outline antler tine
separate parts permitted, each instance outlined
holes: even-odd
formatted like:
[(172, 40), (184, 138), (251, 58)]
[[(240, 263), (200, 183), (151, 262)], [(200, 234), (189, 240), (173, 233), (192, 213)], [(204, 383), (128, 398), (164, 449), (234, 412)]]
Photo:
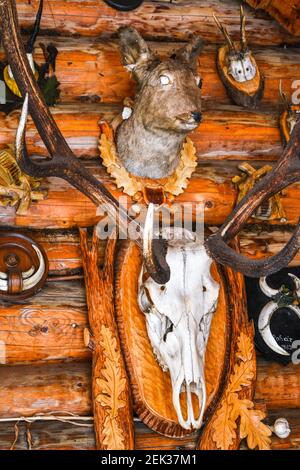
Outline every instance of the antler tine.
[[(137, 222), (130, 217), (125, 209), (120, 206), (118, 202), (104, 186), (90, 173), (86, 169), (74, 155), (57, 126), (46, 104), (34, 77), (26, 55), (20, 34), (17, 18), (15, 0), (0, 0), (0, 9), (2, 21), (2, 42), (16, 82), (22, 94), (25, 98), (19, 129), (17, 135), (17, 155), (23, 169), (33, 176), (45, 177), (50, 176), (62, 177), (92, 200), (96, 205), (105, 204), (105, 209), (112, 218), (118, 222), (118, 228), (127, 234), (128, 225), (130, 228), (129, 233), (134, 233), (134, 241), (142, 249), (142, 241), (143, 229)], [(33, 120), (42, 139), (52, 158), (51, 161), (45, 161), (41, 163), (33, 163), (27, 155), (25, 143), (25, 130), (28, 107)], [(165, 251), (162, 239), (161, 242), (152, 246), (155, 253), (157, 266), (161, 259), (163, 264), (159, 268), (163, 282), (167, 282), (164, 273), (166, 266), (163, 256)], [(156, 275), (151, 272), (152, 277)]]
[(247, 48), (246, 29), (246, 20), (243, 7), (242, 5), (240, 8), (240, 35), (242, 50), (242, 52), (246, 52)]
[(290, 104), (289, 106), (289, 102), (287, 96), (285, 92), (283, 92), (282, 87), (282, 81), (280, 78), (279, 87), (279, 94), (286, 109), (287, 110), (289, 110)]
[(241, 201), (220, 229), (206, 240), (206, 245), (207, 249), (213, 258), (222, 264), (230, 265), (235, 269), (250, 277), (259, 277), (271, 274), (285, 267), (293, 258), (297, 252), (300, 246), (300, 219), (293, 235), (285, 247), (275, 256), (260, 260), (252, 260), (235, 252), (226, 243), (238, 234), (247, 221), (247, 220), (261, 204), (262, 202), (291, 184), (300, 180), (300, 120), (295, 126), (289, 143), (280, 159), (274, 169), (255, 185), (253, 189)]
[(235, 51), (235, 46), (226, 27), (223, 26), (217, 16), (213, 13), (213, 17), (215, 21), (217, 26), (225, 38), (228, 44), (230, 51)]

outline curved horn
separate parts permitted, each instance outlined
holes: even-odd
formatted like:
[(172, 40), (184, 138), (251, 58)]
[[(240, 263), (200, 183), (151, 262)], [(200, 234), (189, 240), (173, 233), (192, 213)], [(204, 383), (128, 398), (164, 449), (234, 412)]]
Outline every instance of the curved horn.
[[(278, 354), (288, 356), (290, 355), (278, 344), (273, 336), (270, 328), (270, 324), (272, 317), (274, 313), (278, 308), (277, 302), (269, 301), (264, 307), (260, 313), (258, 320), (258, 329), (264, 341), (271, 350)], [(300, 310), (298, 314), (299, 317)]]
[(283, 92), (282, 85), (282, 81), (280, 78), (279, 85), (279, 94), (286, 110), (288, 111), (290, 108), (290, 106), (289, 101), (285, 92)]
[(22, 273), (22, 277), (23, 279), (27, 279), (33, 274), (35, 270), (34, 266), (33, 265), (30, 269)]
[(278, 271), (287, 265), (295, 256), (300, 246), (300, 221), (298, 222), (294, 234), (284, 248), (277, 254), (269, 258), (257, 260), (250, 259), (236, 252), (231, 248), (226, 243), (236, 236), (243, 227), (248, 219), (263, 202), (286, 187), (300, 179), (300, 121), (298, 121), (295, 126), (289, 142), (277, 164), (272, 171), (259, 181), (256, 184), (252, 189), (240, 202), (222, 226), (216, 233), (209, 236), (205, 243), (206, 248), (212, 258), (221, 264), (228, 265), (250, 277), (261, 277), (266, 276)]
[[(20, 123), (20, 130), (17, 137), (17, 153), (19, 164), (23, 171), (31, 176), (40, 177), (47, 177), (56, 176), (64, 179), (91, 199), (96, 205), (105, 204), (106, 212), (117, 222), (119, 229), (127, 234), (128, 224), (133, 228), (128, 232), (138, 234), (138, 238), (134, 240), (141, 249), (143, 245), (143, 229), (136, 221), (129, 216), (127, 212), (118, 202), (99, 180), (91, 174), (74, 155), (57, 126), (46, 104), (28, 62), (22, 41), (18, 24), (16, 6), (14, 0), (0, 0), (0, 8), (2, 23), (2, 42), (15, 79), (23, 98), (28, 94), (28, 99), (24, 101), (24, 118)], [(32, 117), (32, 118), (41, 137), (52, 159), (37, 163), (33, 162), (28, 156), (25, 144), (25, 129), (28, 106)], [(162, 258), (164, 251), (161, 243), (154, 243), (153, 248), (154, 264), (159, 272), (158, 277), (163, 276), (163, 272), (166, 268), (166, 262)], [(154, 271), (151, 276), (155, 277)]]
[(225, 38), (229, 47), (229, 50), (232, 52), (236, 52), (236, 49), (234, 43), (231, 38), (229, 33), (226, 27), (223, 26), (217, 16), (213, 13), (213, 17), (215, 21), (217, 26)]
[(148, 273), (150, 274), (154, 281), (160, 284), (164, 284), (168, 282), (170, 278), (170, 268), (166, 262), (167, 244), (165, 240), (161, 238), (154, 238), (154, 204), (150, 203), (148, 207), (144, 228), (143, 249), (144, 263)]
[(270, 287), (266, 281), (266, 277), (261, 277), (259, 280), (259, 285), (262, 291), (266, 296), (270, 298), (276, 296), (280, 291), (280, 289), (274, 289)]
[(243, 8), (241, 5), (240, 10), (240, 32), (241, 48), (242, 52), (246, 53), (248, 46), (247, 48), (246, 29), (246, 20)]
[(44, 274), (45, 270), (45, 264), (43, 256), (41, 252), (36, 246), (32, 245), (38, 257), (39, 263), (39, 267), (33, 276), (23, 280), (23, 291), (29, 290), (30, 289), (36, 285), (42, 278)]
[(39, 6), (32, 34), (31, 35), (26, 46), (26, 52), (31, 54), (33, 51), (36, 38), (39, 33), (40, 29), (40, 25), (43, 9), (43, 0), (40, 0)]

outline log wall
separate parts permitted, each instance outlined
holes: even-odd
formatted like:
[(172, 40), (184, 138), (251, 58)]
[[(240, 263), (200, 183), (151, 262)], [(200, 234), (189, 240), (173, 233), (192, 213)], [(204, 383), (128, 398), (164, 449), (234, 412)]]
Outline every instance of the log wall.
[[(238, 173), (237, 165), (245, 160), (256, 166), (276, 162), (282, 151), (278, 120), (280, 109), (278, 87), (280, 79), (286, 91), (291, 94), (293, 81), (300, 80), (300, 39), (281, 27), (265, 13), (246, 7), (248, 38), (266, 80), (265, 96), (256, 111), (250, 111), (237, 107), (230, 101), (216, 72), (215, 59), (216, 48), (223, 42), (211, 15), (215, 12), (237, 40), (239, 32), (239, 0), (207, 0), (145, 1), (138, 10), (124, 14), (111, 9), (102, 0), (48, 0), (45, 4), (40, 42), (53, 42), (58, 48), (57, 75), (61, 83), (61, 101), (52, 111), (65, 137), (76, 154), (115, 196), (120, 195), (100, 164), (97, 146), (99, 118), (109, 120), (119, 112), (125, 97), (134, 95), (134, 84), (120, 62), (115, 33), (119, 26), (130, 23), (137, 28), (159, 53), (166, 54), (178, 47), (193, 34), (199, 34), (207, 41), (198, 66), (203, 79), (203, 99), (204, 121), (192, 137), (196, 146), (199, 165), (186, 192), (178, 198), (176, 202), (202, 202), (205, 207), (205, 221), (210, 225), (220, 225), (234, 207), (237, 195), (230, 179)], [(53, 178), (43, 182), (48, 191), (48, 199), (33, 205), (25, 216), (16, 216), (14, 208), (0, 208), (0, 231), (12, 226), (31, 236), (43, 245), (49, 257), (50, 269), (48, 283), (38, 295), (19, 304), (0, 304), (0, 449), (9, 449), (15, 439), (15, 423), (2, 420), (44, 413), (47, 419), (29, 424), (22, 421), (18, 424), (18, 437), (15, 443), (15, 449), (93, 449), (95, 445), (92, 427), (48, 420), (54, 414), (67, 412), (83, 417), (91, 417), (91, 355), (84, 345), (83, 332), (87, 324), (87, 311), (82, 273), (82, 264), (77, 226), (92, 227), (99, 219), (91, 202), (62, 180)], [(272, 439), (273, 449), (300, 448), (300, 365), (283, 367), (258, 357), (258, 374), (255, 398), (259, 406), (268, 409), (270, 424), (279, 416), (288, 417), (292, 430), (288, 440)], [(241, 253), (257, 258), (277, 253), (286, 243), (299, 217), (300, 197), (300, 183), (286, 189), (282, 199), (287, 218), (286, 223), (256, 224), (252, 220), (241, 234)], [(196, 434), (179, 440), (165, 438), (154, 433), (136, 420), (136, 447), (140, 449), (192, 449), (198, 439)], [(13, 143), (20, 111), (15, 111), (8, 116), (0, 113), (0, 148)], [(17, 0), (20, 21), (25, 35), (33, 24), (38, 0)], [(29, 118), (27, 134), (29, 152), (41, 156), (47, 155), (33, 124)], [(41, 61), (41, 48), (36, 47), (36, 60)], [(300, 266), (300, 253), (291, 264)], [(104, 241), (101, 247), (102, 256), (105, 248)]]

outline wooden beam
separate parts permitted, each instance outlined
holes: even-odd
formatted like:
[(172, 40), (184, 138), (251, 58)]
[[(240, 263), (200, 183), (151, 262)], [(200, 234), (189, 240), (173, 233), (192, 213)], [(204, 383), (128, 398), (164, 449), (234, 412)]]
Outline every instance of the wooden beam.
[[(134, 11), (125, 14), (108, 7), (103, 0), (85, 0), (83, 9), (81, 3), (75, 0), (49, 0), (45, 3), (42, 21), (42, 29), (52, 35), (110, 36), (121, 26), (125, 24), (132, 24), (144, 35), (149, 38), (158, 38), (165, 39), (176, 38), (180, 40), (185, 40), (192, 35), (199, 34), (208, 42), (219, 42), (223, 39), (218, 32), (212, 17), (213, 12), (217, 13), (223, 23), (229, 28), (235, 39), (239, 38), (239, 2), (232, 0), (223, 1), (217, 0), (210, 0), (209, 5), (206, 0), (177, 0), (171, 4), (169, 0), (163, 0), (157, 1), (145, 0), (140, 8)], [(270, 45), (286, 43), (296, 43), (295, 38), (280, 28), (276, 22), (263, 15), (258, 15), (250, 8), (246, 6), (247, 26), (248, 35), (252, 44), (262, 44)], [(32, 27), (38, 6), (38, 0), (17, 0), (19, 18), (23, 28)], [(264, 34), (267, 29), (268, 34)]]
[[(78, 421), (79, 426), (68, 423), (64, 423), (57, 421), (37, 421), (29, 425), (21, 421), (18, 425), (18, 438), (14, 447), (15, 450), (27, 450), (31, 447), (32, 450), (95, 450), (94, 430), (85, 421), (82, 427)], [(135, 450), (159, 450), (163, 451), (172, 450), (176, 451), (185, 450), (193, 450), (198, 440), (198, 433), (193, 434), (179, 439), (166, 437), (153, 432), (137, 419), (135, 422)], [(274, 450), (300, 450), (300, 421), (299, 410), (270, 410), (268, 414), (268, 421), (271, 426), (277, 418), (283, 416), (288, 419), (291, 429), (291, 435), (286, 439), (280, 439), (273, 435), (271, 447)], [(15, 439), (15, 422), (10, 422), (6, 423), (0, 422), (0, 450), (6, 450), (10, 448)], [(28, 429), (30, 433), (30, 442), (28, 439)], [(242, 449), (245, 449), (245, 444), (242, 442)]]
[(299, 2), (296, 0), (286, 0), (283, 2), (280, 0), (246, 0), (248, 4), (257, 10), (261, 9), (265, 11), (290, 33), (300, 38), (300, 25), (299, 6)]
[[(59, 52), (57, 59), (56, 70), (57, 77), (61, 84), (61, 101), (66, 103), (76, 101), (84, 102), (121, 103), (126, 96), (134, 96), (135, 90), (134, 83), (129, 73), (122, 67), (117, 41), (105, 41), (93, 38), (56, 38), (49, 37), (40, 37), (38, 43), (54, 43)], [(280, 102), (278, 89), (280, 80), (282, 80), (282, 88), (289, 93), (293, 93), (292, 86), (293, 81), (299, 79), (300, 51), (296, 48), (256, 48), (252, 49), (261, 72), (265, 79), (265, 86), (264, 97), (259, 108), (266, 106), (277, 106)], [(232, 103), (219, 77), (216, 67), (216, 61), (217, 45), (207, 45), (199, 57), (199, 72), (203, 79), (202, 97), (204, 101), (222, 104), (228, 104)], [(181, 43), (170, 43), (156, 42), (149, 45), (162, 56), (170, 55), (174, 50), (182, 45)], [(35, 58), (39, 64), (44, 61), (42, 50), (36, 47)], [(4, 58), (3, 51), (0, 58)]]
[[(32, 205), (24, 216), (15, 215), (15, 209), (10, 207), (0, 207), (0, 225), (42, 229), (47, 228), (70, 228), (78, 226), (93, 226), (99, 221), (100, 217), (96, 215), (97, 209), (87, 198), (61, 179), (51, 178), (43, 185), (48, 189), (48, 198)], [(200, 164), (185, 193), (177, 197), (175, 202), (179, 204), (188, 203), (186, 215), (195, 210), (196, 204), (200, 204), (205, 208), (204, 213), (205, 223), (211, 225), (220, 225), (232, 211), (236, 200), (236, 192), (231, 181), (232, 177), (237, 173), (237, 162), (213, 162)], [(300, 197), (299, 182), (286, 189), (282, 198), (282, 202), (287, 218), (287, 223), (296, 225), (299, 215)], [(88, 163), (87, 167), (116, 197), (123, 196), (123, 205), (127, 198), (117, 189), (100, 165)], [(131, 204), (131, 200), (128, 196), (128, 208)]]
[[(203, 121), (195, 132), (190, 135), (197, 149), (198, 160), (253, 160), (276, 161), (283, 151), (278, 124), (279, 113), (275, 111), (271, 112), (243, 110), (235, 106), (215, 105), (214, 109), (210, 109), (206, 106), (203, 110)], [(61, 131), (76, 155), (85, 159), (99, 158), (98, 142), (99, 136), (99, 120), (111, 121), (121, 110), (120, 106), (96, 104), (78, 104), (68, 104), (57, 106), (51, 109), (53, 115)], [(14, 143), (16, 131), (19, 121), (20, 111), (15, 111), (8, 116), (0, 112), (0, 148), (4, 148), (8, 145)], [(31, 154), (46, 155), (46, 150), (36, 129), (30, 118), (28, 119), (26, 139), (28, 150)]]
[[(80, 416), (91, 415), (91, 362), (75, 363), (65, 364), (23, 365), (0, 367), (0, 378), (1, 382), (0, 395), (0, 417), (30, 416), (41, 413), (60, 412), (68, 411)], [(300, 381), (299, 366), (293, 365), (284, 366), (266, 361), (258, 356), (258, 371), (255, 397), (255, 401), (261, 405), (265, 405), (270, 409), (300, 409)]]

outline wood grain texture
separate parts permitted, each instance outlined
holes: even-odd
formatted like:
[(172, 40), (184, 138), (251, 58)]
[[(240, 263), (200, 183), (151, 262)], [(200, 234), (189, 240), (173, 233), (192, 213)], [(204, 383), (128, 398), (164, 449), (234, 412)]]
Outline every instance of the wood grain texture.
[(84, 346), (84, 329), (88, 326), (84, 287), (83, 282), (77, 281), (60, 283), (48, 282), (40, 293), (31, 299), (31, 303), (27, 300), (16, 304), (0, 303), (0, 364), (4, 365), (57, 362), (68, 362), (76, 360), (88, 360), (91, 356), (90, 351)]
[[(195, 145), (199, 161), (206, 160), (264, 160), (275, 161), (282, 154), (283, 148), (278, 123), (280, 112), (259, 110), (255, 111), (244, 110), (235, 106), (224, 106), (217, 104), (210, 109), (204, 105), (203, 112), (203, 120), (197, 130), (189, 135)], [(121, 110), (120, 106), (97, 104), (63, 104), (51, 109), (52, 114), (68, 143), (76, 155), (82, 158), (99, 158), (98, 141), (100, 135), (99, 120), (111, 121)], [(0, 112), (0, 123), (1, 127), (0, 140), (0, 148), (14, 143), (15, 135), (19, 120), (20, 111), (15, 111), (8, 116)], [(46, 150), (30, 118), (27, 125), (27, 135), (26, 139), (29, 153), (41, 156), (47, 155)]]
[[(17, 217), (13, 208), (0, 208), (0, 226), (14, 226), (28, 228), (66, 229), (81, 226), (85, 227), (95, 225), (101, 217), (96, 215), (97, 209), (86, 197), (62, 180), (52, 177), (45, 186), (49, 190), (47, 199), (31, 206), (26, 215)], [(202, 162), (198, 167), (185, 192), (174, 200), (176, 204), (191, 203), (190, 207), (186, 206), (186, 215), (191, 214), (195, 209), (195, 203), (203, 205), (206, 224), (217, 225), (223, 223), (226, 217), (231, 213), (236, 201), (236, 191), (231, 182), (232, 178), (237, 172), (237, 163), (232, 162), (206, 163)], [(299, 216), (300, 194), (299, 188), (300, 184), (296, 183), (286, 189), (282, 198), (282, 205), (287, 217), (287, 224), (296, 224)], [(123, 196), (123, 206), (126, 201), (126, 196), (120, 192), (99, 164), (87, 163), (86, 165), (93, 174), (100, 179), (103, 183), (116, 197)], [(131, 199), (127, 197), (128, 207), (131, 207)]]
[(97, 235), (97, 229), (94, 230), (92, 239), (89, 244), (87, 229), (80, 229), (80, 243), (83, 260), (89, 323), (91, 329), (92, 355), (92, 392), (94, 425), (97, 449), (108, 450), (132, 450), (134, 446), (133, 421), (130, 389), (120, 345), (117, 327), (115, 319), (114, 299), (114, 259), (116, 247), (116, 238), (114, 234), (108, 241), (106, 249), (104, 266), (100, 269), (98, 251), (100, 240)]
[[(224, 24), (228, 27), (236, 40), (239, 34), (239, 2), (235, 0), (210, 0), (209, 5), (206, 0), (174, 0), (171, 5), (169, 0), (160, 0), (156, 1), (146, 0), (137, 10), (124, 14), (109, 7), (101, 0), (85, 0), (83, 9), (81, 3), (75, 0), (48, 0), (45, 4), (41, 27), (52, 35), (69, 35), (98, 36), (107, 37), (114, 33), (119, 27), (129, 23), (138, 28), (142, 34), (149, 38), (158, 38), (163, 39), (176, 38), (184, 41), (192, 34), (200, 34), (207, 42), (221, 42), (221, 35), (219, 35), (212, 18), (212, 13), (216, 12)], [(257, 14), (254, 10), (246, 6), (245, 11), (247, 19), (247, 31), (252, 44), (272, 44), (295, 43), (296, 39), (281, 28), (266, 15)], [(28, 0), (17, 0), (19, 18), (22, 28), (30, 28), (34, 21), (38, 5), (38, 0), (32, 0), (29, 4)], [(263, 33), (268, 29), (268, 34)]]
[[(45, 44), (54, 43), (58, 50), (56, 65), (56, 74), (59, 81), (61, 90), (60, 101), (68, 103), (76, 101), (83, 103), (87, 102), (96, 103), (121, 103), (125, 97), (133, 97), (135, 93), (134, 81), (130, 78), (130, 74), (122, 65), (117, 41), (104, 41), (92, 38), (80, 38), (72, 39), (45, 37), (39, 37), (39, 41)], [(265, 90), (261, 106), (277, 106), (280, 102), (278, 90), (279, 81), (282, 80), (284, 90), (292, 94), (292, 81), (299, 79), (300, 49), (279, 47), (273, 48), (251, 48), (262, 75), (265, 79)], [(209, 45), (204, 47), (199, 58), (198, 71), (203, 80), (202, 95), (204, 102), (224, 104), (232, 103), (218, 74), (216, 64), (217, 46)], [(150, 47), (162, 57), (169, 55), (182, 45), (181, 43), (150, 42)], [(35, 60), (41, 64), (45, 60), (41, 49), (38, 45), (35, 50)], [(0, 55), (0, 59), (4, 58), (3, 51)]]
[[(37, 421), (29, 425), (23, 422), (18, 423), (18, 438), (14, 448), (16, 450), (29, 450), (28, 428), (30, 432), (32, 450), (95, 450), (95, 444), (94, 432), (92, 427), (82, 427), (56, 421), (47, 422)], [(172, 450), (194, 450), (198, 439), (198, 433), (180, 438), (169, 438), (158, 434), (152, 431), (138, 420), (135, 420), (135, 450), (159, 450), (163, 451)], [(273, 435), (271, 446), (272, 450), (300, 450), (300, 427), (299, 410), (291, 409), (268, 410), (268, 424), (272, 425), (277, 418), (284, 417), (289, 421), (291, 432), (290, 436), (286, 439), (280, 439)], [(6, 450), (10, 448), (15, 439), (15, 434), (14, 423), (0, 423), (0, 450)], [(244, 442), (241, 443), (241, 450), (246, 448)]]
[[(226, 365), (226, 374), (222, 393), (217, 406), (205, 427), (200, 437), (197, 447), (200, 450), (235, 450), (239, 448), (240, 442), (240, 428), (236, 416), (234, 420), (230, 415), (230, 396), (232, 396), (232, 381), (241, 374), (242, 368), (240, 365), (241, 354), (240, 356), (241, 341), (248, 343), (246, 367), (248, 372), (247, 380), (240, 377), (241, 385), (236, 396), (237, 402), (244, 399), (251, 401), (253, 400), (256, 375), (256, 360), (253, 341), (253, 330), (251, 325), (248, 320), (245, 289), (244, 278), (241, 274), (234, 271), (230, 268), (226, 268), (224, 271), (227, 289), (227, 302), (230, 315), (230, 330), (229, 347)], [(239, 250), (237, 241), (233, 240), (234, 249)], [(225, 414), (225, 419), (220, 419), (220, 415)]]
[[(91, 388), (91, 362), (75, 362), (67, 364), (32, 365), (0, 366), (1, 387), (0, 392), (0, 417), (31, 416), (38, 413), (58, 411), (68, 411), (82, 416), (86, 415), (91, 416), (92, 411)], [(299, 366), (289, 365), (284, 367), (274, 363), (270, 363), (258, 356), (255, 402), (270, 409), (279, 410), (297, 409), (299, 414), (300, 405)], [(287, 394), (286, 386), (287, 382), (291, 387)]]
[(248, 4), (252, 6), (256, 10), (264, 10), (269, 14), (281, 25), (290, 33), (300, 38), (300, 5), (299, 0), (286, 0), (283, 2), (279, 0), (246, 0)]

